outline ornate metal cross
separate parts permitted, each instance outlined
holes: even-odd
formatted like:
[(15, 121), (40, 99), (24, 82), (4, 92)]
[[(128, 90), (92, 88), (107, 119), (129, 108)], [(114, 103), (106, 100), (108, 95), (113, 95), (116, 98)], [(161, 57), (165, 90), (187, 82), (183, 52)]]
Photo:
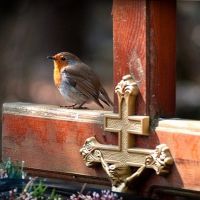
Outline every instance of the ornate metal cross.
[[(135, 111), (135, 103), (136, 97), (139, 91), (136, 82), (132, 79), (131, 75), (126, 75), (118, 84), (115, 89), (118, 97), (119, 113), (108, 114), (104, 116), (104, 130), (118, 134), (118, 145), (107, 145), (101, 144), (93, 137), (87, 139), (83, 147), (80, 151), (85, 161), (87, 166), (92, 166), (97, 163), (101, 163), (108, 176), (112, 179), (112, 183), (113, 187), (117, 187), (115, 183), (116, 178), (113, 174), (113, 167), (116, 175), (116, 166), (126, 166), (125, 173), (124, 171), (123, 177), (125, 177), (129, 180), (133, 180), (137, 176), (146, 168), (151, 168), (155, 170), (157, 174), (169, 173), (169, 167), (173, 162), (169, 149), (165, 144), (158, 145), (155, 150), (148, 149), (144, 149), (135, 147), (134, 135), (139, 135), (148, 136), (149, 132), (149, 116), (138, 116), (134, 115)], [(130, 167), (139, 167), (138, 171), (132, 175), (130, 172)], [(123, 191), (121, 190), (114, 190), (117, 191)], [(122, 183), (124, 184), (127, 180)]]
[(134, 135), (142, 135), (147, 136), (149, 133), (149, 116), (137, 116), (133, 115), (135, 112), (135, 103), (136, 97), (138, 93), (138, 88), (136, 84), (133, 80), (130, 75), (128, 75), (123, 77), (122, 81), (118, 84), (115, 90), (118, 96), (119, 108), (119, 113), (115, 114), (105, 115), (104, 120), (104, 131), (114, 132), (118, 133), (118, 146), (114, 148), (110, 146), (104, 149), (113, 150), (118, 150), (114, 156), (113, 152), (112, 154), (104, 152), (105, 155), (107, 153), (107, 159), (113, 160), (118, 161), (117, 160), (125, 162), (130, 165), (136, 166), (140, 166), (144, 161), (143, 159), (145, 154), (149, 154), (151, 151), (145, 151), (134, 147)]

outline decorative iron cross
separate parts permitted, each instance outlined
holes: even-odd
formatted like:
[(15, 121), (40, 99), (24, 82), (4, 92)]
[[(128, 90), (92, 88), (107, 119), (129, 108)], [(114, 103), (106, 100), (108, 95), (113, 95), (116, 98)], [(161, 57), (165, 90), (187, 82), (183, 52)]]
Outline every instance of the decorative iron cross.
[[(107, 114), (104, 117), (104, 131), (114, 132), (118, 134), (118, 145), (107, 145), (101, 144), (93, 137), (87, 139), (83, 147), (80, 151), (85, 161), (87, 166), (92, 166), (97, 163), (101, 163), (103, 168), (111, 179), (115, 191), (124, 191), (124, 186), (123, 188), (120, 184), (119, 188), (115, 183), (116, 177), (114, 177), (113, 173), (116, 174), (119, 167), (126, 166), (123, 176), (128, 179), (123, 182), (123, 186), (127, 180), (132, 181), (135, 177), (140, 175), (145, 168), (151, 168), (155, 170), (157, 174), (169, 173), (169, 167), (173, 162), (169, 149), (165, 144), (158, 145), (155, 150), (145, 149), (135, 147), (134, 142), (134, 135), (139, 135), (148, 136), (149, 132), (149, 116), (138, 116), (134, 115), (135, 111), (135, 105), (136, 97), (139, 91), (136, 82), (132, 79), (131, 75), (125, 75), (122, 79), (118, 84), (115, 89), (118, 97), (119, 113)], [(132, 175), (130, 172), (130, 167), (139, 167), (138, 171)]]

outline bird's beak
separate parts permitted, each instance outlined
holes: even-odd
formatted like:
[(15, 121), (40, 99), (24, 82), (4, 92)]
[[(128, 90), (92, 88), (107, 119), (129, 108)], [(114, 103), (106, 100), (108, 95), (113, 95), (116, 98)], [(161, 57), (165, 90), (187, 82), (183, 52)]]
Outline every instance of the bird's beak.
[(47, 59), (56, 60), (54, 56), (47, 56)]

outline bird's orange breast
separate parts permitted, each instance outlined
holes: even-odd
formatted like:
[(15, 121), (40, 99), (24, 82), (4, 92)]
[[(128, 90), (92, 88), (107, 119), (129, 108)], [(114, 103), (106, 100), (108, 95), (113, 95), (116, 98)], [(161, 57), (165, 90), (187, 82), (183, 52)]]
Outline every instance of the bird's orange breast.
[(61, 77), (60, 70), (61, 70), (59, 66), (55, 64), (54, 65), (54, 82), (57, 87), (59, 87), (61, 82)]

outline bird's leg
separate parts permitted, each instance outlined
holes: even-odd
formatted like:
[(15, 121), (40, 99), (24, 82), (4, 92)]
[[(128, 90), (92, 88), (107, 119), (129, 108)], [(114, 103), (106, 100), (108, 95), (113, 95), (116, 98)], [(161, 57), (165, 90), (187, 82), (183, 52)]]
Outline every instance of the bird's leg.
[(84, 102), (75, 108), (80, 109), (87, 109), (87, 107), (83, 107), (83, 105), (87, 102)]

